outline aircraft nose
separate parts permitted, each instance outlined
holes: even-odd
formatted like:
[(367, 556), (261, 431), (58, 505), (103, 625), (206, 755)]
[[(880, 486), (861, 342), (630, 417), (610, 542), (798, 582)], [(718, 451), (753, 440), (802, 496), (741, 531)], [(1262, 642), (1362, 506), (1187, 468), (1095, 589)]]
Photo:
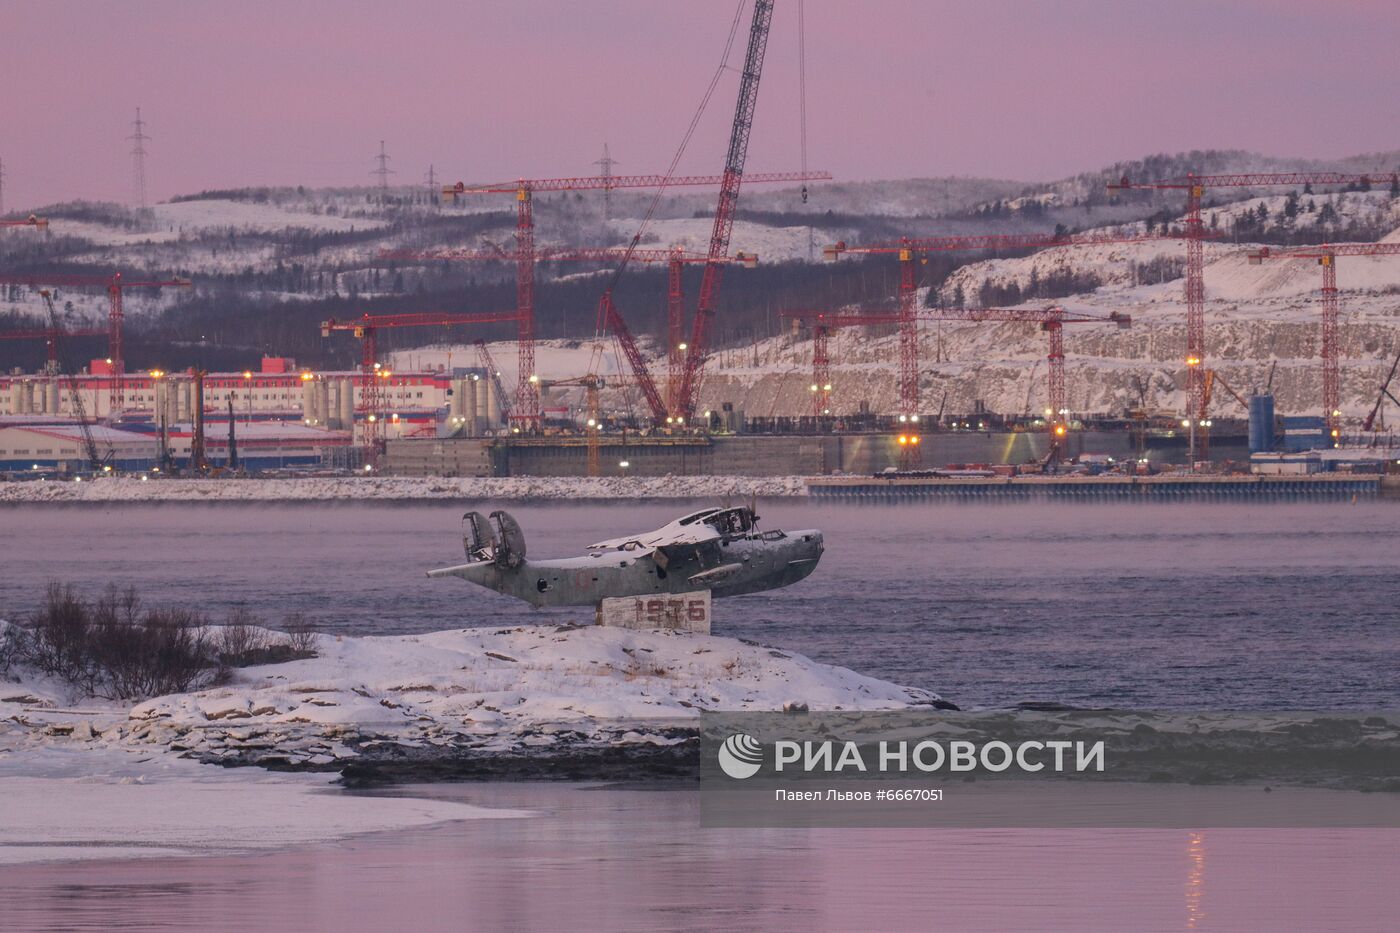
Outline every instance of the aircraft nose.
[(819, 556), (824, 550), (824, 541), (822, 533), (819, 530), (811, 529), (798, 532), (796, 535), (804, 544), (804, 549), (809, 556), (814, 557)]

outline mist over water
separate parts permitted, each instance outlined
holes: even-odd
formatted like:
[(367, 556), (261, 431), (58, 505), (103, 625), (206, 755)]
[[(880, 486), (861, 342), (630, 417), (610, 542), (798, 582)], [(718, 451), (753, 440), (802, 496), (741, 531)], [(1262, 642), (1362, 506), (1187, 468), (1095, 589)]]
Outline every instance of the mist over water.
[[(1400, 531), (1400, 508), (1386, 504), (826, 504), (776, 499), (758, 504), (764, 528), (822, 528), (828, 551), (813, 577), (791, 588), (716, 602), (715, 632), (759, 641), (900, 683), (933, 689), (966, 708), (1044, 701), (1093, 706), (1184, 708), (1392, 708), (1400, 704), (1399, 554), (1392, 545)], [(136, 585), (149, 601), (194, 604), (217, 618), (236, 605), (245, 605), (274, 624), (292, 610), (309, 614), (327, 631), (357, 635), (423, 632), (462, 626), (591, 621), (588, 609), (540, 610), (454, 580), (427, 580), (421, 572), (461, 561), (460, 516), (465, 507), (488, 508), (492, 503), (23, 506), (0, 511), (10, 542), (0, 583), (0, 618), (32, 609), (49, 580), (69, 581), (93, 593), (109, 582)], [(524, 526), (531, 558), (573, 556), (591, 541), (658, 526), (702, 503), (505, 504)]]

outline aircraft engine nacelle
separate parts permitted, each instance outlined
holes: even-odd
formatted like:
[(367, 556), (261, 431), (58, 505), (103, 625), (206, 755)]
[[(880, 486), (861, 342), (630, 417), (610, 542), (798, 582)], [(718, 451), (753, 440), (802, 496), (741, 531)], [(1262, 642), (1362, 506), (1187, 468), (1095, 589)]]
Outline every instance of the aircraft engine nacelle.
[(520, 525), (510, 514), (502, 510), (491, 512), (490, 520), (494, 523), (498, 543), (496, 547), (494, 559), (497, 566), (513, 569), (523, 563), (526, 555), (525, 539)]
[(493, 560), (498, 550), (498, 540), (490, 522), (480, 512), (470, 511), (463, 515), (463, 546), (466, 557), (472, 562)]

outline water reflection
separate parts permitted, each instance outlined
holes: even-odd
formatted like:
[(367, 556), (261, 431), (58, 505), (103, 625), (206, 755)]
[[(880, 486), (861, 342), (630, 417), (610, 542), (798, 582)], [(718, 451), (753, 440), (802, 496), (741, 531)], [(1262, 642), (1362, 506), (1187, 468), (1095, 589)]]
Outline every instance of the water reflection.
[(1186, 916), (1182, 915), (1182, 832), (1166, 830), (701, 829), (694, 791), (518, 784), (514, 785), (435, 785), (410, 789), (415, 794), (537, 810), (537, 818), (450, 824), (409, 833), (368, 836), (331, 846), (231, 857), (31, 866), (0, 871), (0, 916), (5, 930), (61, 929), (370, 930), (962, 930), (1389, 930), (1400, 905), (1393, 874), (1400, 861), (1400, 832), (1389, 830), (1211, 830), (1210, 912), (1204, 911), (1206, 831), (1186, 834)]
[(1205, 863), (1205, 834), (1201, 832), (1190, 832), (1188, 836), (1187, 853), (1189, 864), (1186, 888), (1186, 926), (1188, 930), (1195, 930), (1199, 928), (1205, 916), (1202, 904), (1204, 893)]

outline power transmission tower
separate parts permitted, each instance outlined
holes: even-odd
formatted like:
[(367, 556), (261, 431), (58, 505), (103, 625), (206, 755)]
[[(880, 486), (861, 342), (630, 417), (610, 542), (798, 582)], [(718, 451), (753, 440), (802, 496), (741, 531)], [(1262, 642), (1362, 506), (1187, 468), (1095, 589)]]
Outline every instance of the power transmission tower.
[(136, 118), (133, 122), (134, 133), (126, 138), (134, 143), (130, 153), (131, 159), (133, 195), (135, 206), (143, 212), (147, 207), (147, 193), (145, 167), (146, 150), (143, 143), (152, 139), (144, 133), (145, 122), (141, 116), (141, 110), (138, 106), (136, 110)]
[(441, 191), (435, 171), (434, 165), (430, 164), (429, 168), (426, 174), (425, 179), (428, 191), (428, 202), (431, 206), (437, 204), (441, 198)]
[(3, 159), (0, 159), (0, 215), (4, 215), (4, 179), (6, 174), (4, 166)]
[(607, 143), (605, 141), (603, 156), (592, 164), (600, 167), (599, 176), (603, 181), (604, 212), (605, 220), (611, 219), (611, 186), (607, 183), (613, 176), (613, 167), (620, 163), (611, 157), (609, 151)]
[(381, 203), (387, 203), (388, 183), (388, 176), (397, 172), (388, 168), (389, 157), (385, 149), (385, 140), (380, 140), (380, 153), (376, 156), (377, 168), (369, 173), (379, 178), (379, 186), (381, 197)]

